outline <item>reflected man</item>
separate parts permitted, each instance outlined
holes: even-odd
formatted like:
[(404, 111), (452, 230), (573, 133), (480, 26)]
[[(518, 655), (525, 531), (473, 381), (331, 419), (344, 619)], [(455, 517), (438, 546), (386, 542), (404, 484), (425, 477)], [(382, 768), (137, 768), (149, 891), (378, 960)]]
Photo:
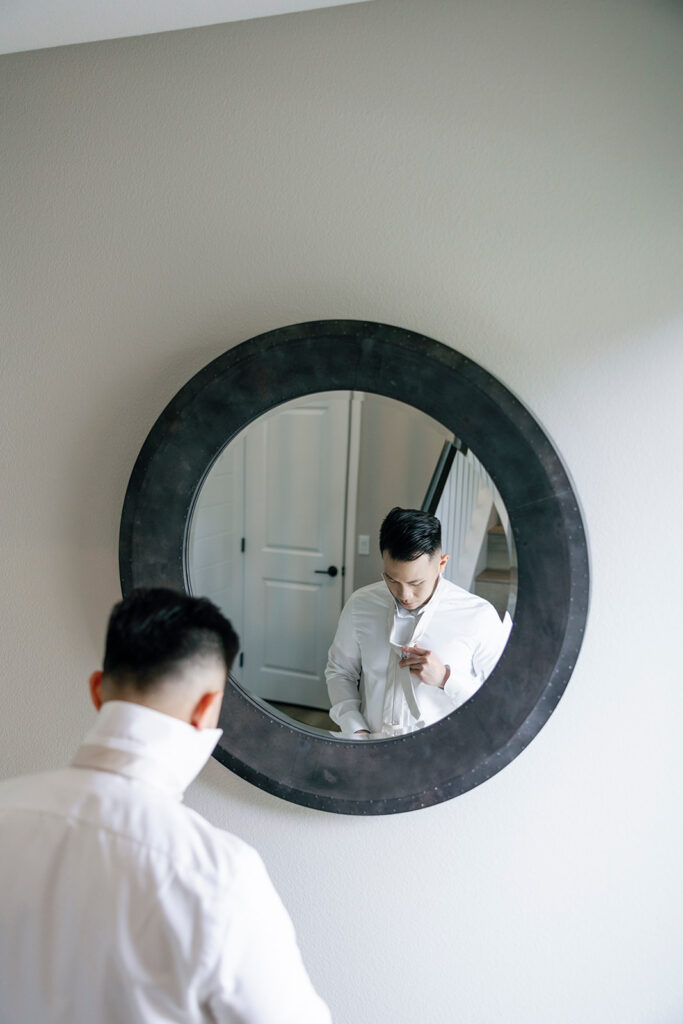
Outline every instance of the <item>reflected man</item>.
[(440, 521), (428, 512), (395, 507), (381, 525), (379, 541), (383, 565), (383, 580), (357, 590), (345, 604), (328, 658), (326, 677), (331, 703), (330, 716), (347, 738), (400, 736), (438, 721), (470, 698), (493, 670), (508, 639), (511, 623), (507, 614), (503, 623), (490, 603), (442, 577), (449, 557), (442, 552)]

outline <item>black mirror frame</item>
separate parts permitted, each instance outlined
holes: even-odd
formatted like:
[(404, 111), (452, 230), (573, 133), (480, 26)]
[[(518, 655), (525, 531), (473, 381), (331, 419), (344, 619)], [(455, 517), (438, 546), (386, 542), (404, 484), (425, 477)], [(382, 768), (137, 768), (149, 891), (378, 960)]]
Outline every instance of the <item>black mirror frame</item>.
[(295, 803), (332, 812), (364, 815), (402, 812), (429, 806), (464, 793), (494, 775), (518, 755), (545, 724), (567, 686), (582, 643), (589, 602), (589, 558), (580, 506), (560, 457), (535, 419), (499, 381), (464, 355), (432, 339), (398, 327), (355, 320), (322, 320), (279, 328), (234, 347), (202, 369), (178, 392), (157, 420), (139, 454), (129, 482), (122, 512), (119, 557), (123, 596), (139, 585), (187, 589), (186, 549), (191, 512), (203, 480), (225, 445), (258, 416), (286, 401), (323, 390), (363, 390), (407, 402), (442, 423), (466, 443), (486, 466), (507, 508), (517, 549), (519, 587), (514, 626), (503, 656), (484, 686), (464, 705), (431, 727), (402, 737), (375, 741), (346, 741), (307, 731), (271, 713), (239, 687), (228, 683), (220, 723), (224, 733), (214, 756), (226, 767), (262, 789)]

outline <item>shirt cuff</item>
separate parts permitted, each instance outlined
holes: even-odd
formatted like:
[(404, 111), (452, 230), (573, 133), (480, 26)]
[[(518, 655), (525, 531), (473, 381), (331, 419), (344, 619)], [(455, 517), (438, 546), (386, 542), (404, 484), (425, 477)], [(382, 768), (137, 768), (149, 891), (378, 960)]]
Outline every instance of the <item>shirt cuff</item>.
[(477, 677), (470, 677), (465, 680), (459, 679), (452, 669), (443, 689), (445, 693), (455, 706), (459, 706), (464, 703), (479, 689), (481, 682)]
[(339, 716), (338, 723), (344, 736), (351, 736), (359, 730), (371, 731), (369, 726), (359, 711), (354, 710), (350, 710)]

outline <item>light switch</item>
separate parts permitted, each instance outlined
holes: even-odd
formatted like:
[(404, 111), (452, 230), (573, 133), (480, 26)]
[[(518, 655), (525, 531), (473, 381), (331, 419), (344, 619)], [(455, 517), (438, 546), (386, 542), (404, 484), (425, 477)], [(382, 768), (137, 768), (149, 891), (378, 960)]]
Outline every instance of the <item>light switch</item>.
[(369, 535), (358, 535), (358, 555), (369, 555), (369, 551), (370, 539)]

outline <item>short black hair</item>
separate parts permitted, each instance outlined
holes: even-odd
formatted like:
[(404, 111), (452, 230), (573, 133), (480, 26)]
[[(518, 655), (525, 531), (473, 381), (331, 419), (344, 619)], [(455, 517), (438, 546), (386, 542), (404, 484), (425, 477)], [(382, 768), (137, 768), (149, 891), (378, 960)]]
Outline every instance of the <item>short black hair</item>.
[(412, 561), (424, 554), (431, 556), (437, 551), (441, 551), (441, 524), (437, 517), (421, 510), (394, 507), (388, 514), (381, 525), (379, 540), (380, 553), (387, 552), (391, 558), (397, 561)]
[(228, 673), (239, 647), (239, 640), (230, 623), (211, 601), (166, 588), (139, 588), (115, 605), (110, 615), (106, 637), (103, 674), (117, 685), (130, 685), (139, 692), (153, 691), (164, 679), (177, 673), (185, 661), (213, 656), (223, 660)]

